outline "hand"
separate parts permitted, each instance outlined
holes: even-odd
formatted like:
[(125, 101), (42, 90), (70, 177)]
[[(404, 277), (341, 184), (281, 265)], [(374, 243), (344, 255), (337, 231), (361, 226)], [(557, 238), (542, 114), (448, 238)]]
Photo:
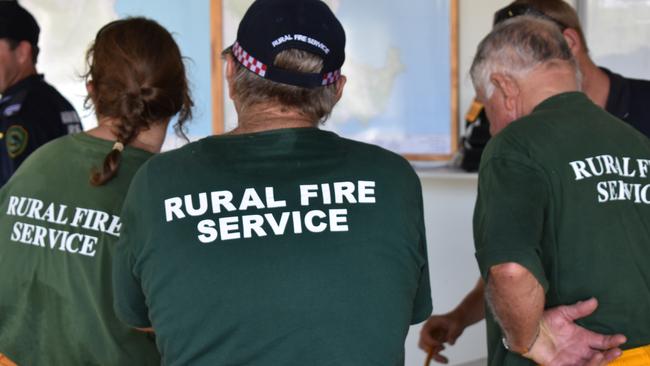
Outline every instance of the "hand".
[(425, 351), (430, 353), (430, 357), (437, 362), (445, 364), (448, 363), (448, 359), (439, 353), (445, 349), (444, 342), (453, 345), (457, 339), (463, 332), (466, 326), (458, 315), (452, 312), (442, 315), (437, 315), (431, 316), (423, 326), (420, 333), (419, 347)]
[(619, 356), (622, 352), (618, 347), (627, 341), (623, 335), (602, 335), (588, 330), (577, 325), (574, 321), (592, 314), (598, 306), (597, 299), (592, 299), (567, 306), (561, 306), (546, 310), (543, 314), (539, 336), (528, 353), (524, 355), (538, 363), (547, 366), (566, 366), (581, 365), (596, 366), (605, 365)]

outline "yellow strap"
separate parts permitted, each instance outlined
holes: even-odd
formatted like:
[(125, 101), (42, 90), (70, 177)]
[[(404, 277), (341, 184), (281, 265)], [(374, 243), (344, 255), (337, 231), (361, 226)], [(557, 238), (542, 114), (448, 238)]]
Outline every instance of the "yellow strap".
[(624, 351), (622, 355), (614, 361), (608, 364), (610, 366), (646, 366), (650, 365), (650, 345), (640, 347)]
[(17, 366), (17, 364), (12, 361), (4, 355), (1, 352), (0, 355), (0, 366)]

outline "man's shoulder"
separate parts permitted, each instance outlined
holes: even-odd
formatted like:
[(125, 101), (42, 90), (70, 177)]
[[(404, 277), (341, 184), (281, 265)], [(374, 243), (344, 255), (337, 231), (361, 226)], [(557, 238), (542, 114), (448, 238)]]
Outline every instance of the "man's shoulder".
[(52, 109), (60, 112), (69, 110), (74, 112), (74, 109), (69, 101), (54, 87), (41, 78), (39, 78), (31, 83), (25, 94), (23, 103), (27, 105), (34, 104), (41, 107), (50, 106)]

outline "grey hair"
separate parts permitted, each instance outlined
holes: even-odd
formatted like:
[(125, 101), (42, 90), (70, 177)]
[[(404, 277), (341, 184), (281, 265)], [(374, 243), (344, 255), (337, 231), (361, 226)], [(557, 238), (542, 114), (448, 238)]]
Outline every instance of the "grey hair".
[[(238, 97), (243, 111), (257, 104), (269, 103), (278, 104), (284, 108), (290, 108), (294, 109), (311, 120), (316, 124), (325, 122), (329, 117), (338, 99), (337, 84), (312, 88), (306, 88), (274, 82), (263, 78), (245, 68), (237, 61), (233, 84), (233, 88)], [(275, 58), (274, 65), (286, 70), (310, 73), (320, 73), (324, 64), (322, 57), (308, 52), (296, 49), (289, 49), (281, 52)], [(231, 48), (227, 48), (221, 55), (233, 54)]]
[(576, 71), (576, 80), (580, 89), (582, 77), (576, 61), (561, 31), (557, 25), (540, 17), (530, 16), (518, 16), (497, 25), (479, 44), (476, 55), (471, 66), (470, 73), (475, 89), (484, 93), (485, 98), (490, 98), (494, 90), (494, 86), (490, 79), (494, 73), (501, 73), (519, 78), (524, 77), (532, 70), (539, 66), (559, 61), (568, 62)]

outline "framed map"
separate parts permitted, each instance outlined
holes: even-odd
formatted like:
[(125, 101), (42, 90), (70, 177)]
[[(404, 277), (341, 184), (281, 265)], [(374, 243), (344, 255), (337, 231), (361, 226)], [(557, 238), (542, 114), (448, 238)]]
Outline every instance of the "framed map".
[[(458, 0), (411, 0), (406, 3), (392, 0), (325, 0), (343, 24), (347, 34), (346, 61), (342, 72), (349, 78), (343, 97), (324, 127), (346, 137), (379, 145), (414, 160), (448, 160), (455, 151), (458, 137), (458, 81), (457, 56)], [(236, 126), (236, 113), (225, 91), (220, 51), (234, 42), (239, 21), (253, 0), (211, 0), (212, 58), (212, 83), (213, 131), (220, 134)]]

